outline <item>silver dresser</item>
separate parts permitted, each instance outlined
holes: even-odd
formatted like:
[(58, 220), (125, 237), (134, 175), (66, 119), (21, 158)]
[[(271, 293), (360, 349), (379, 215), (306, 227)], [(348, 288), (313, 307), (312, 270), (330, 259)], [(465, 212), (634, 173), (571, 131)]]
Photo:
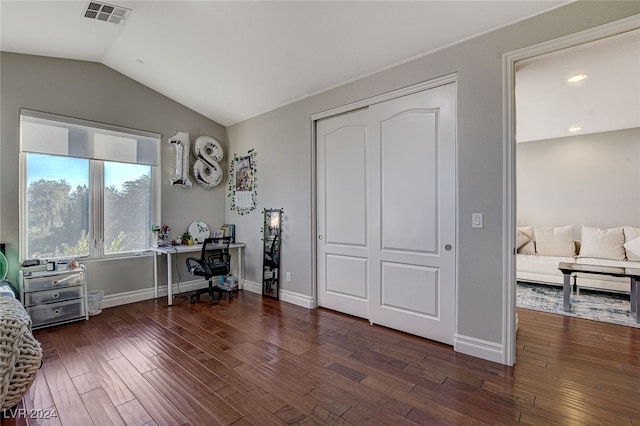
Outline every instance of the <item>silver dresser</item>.
[(88, 319), (88, 311), (86, 283), (86, 269), (83, 264), (77, 268), (61, 271), (40, 271), (34, 272), (20, 270), (20, 294), (23, 305), (31, 317), (34, 329), (51, 326), (73, 321)]

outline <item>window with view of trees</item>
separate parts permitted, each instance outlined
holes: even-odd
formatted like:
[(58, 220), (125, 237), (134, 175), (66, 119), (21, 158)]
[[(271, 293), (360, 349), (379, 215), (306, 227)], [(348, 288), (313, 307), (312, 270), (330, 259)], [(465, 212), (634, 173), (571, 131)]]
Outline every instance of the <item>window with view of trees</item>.
[[(100, 257), (130, 253), (148, 249), (152, 242), (151, 227), (156, 214), (154, 210), (154, 167), (148, 159), (157, 158), (157, 152), (145, 145), (145, 135), (128, 134), (124, 137), (121, 129), (114, 131), (111, 125), (107, 129), (66, 121), (53, 122), (50, 114), (30, 112), (21, 116), (22, 139), (21, 144), (26, 172), (22, 220), (23, 236), (21, 248), (24, 258)], [(124, 159), (128, 161), (110, 161), (114, 159)]]

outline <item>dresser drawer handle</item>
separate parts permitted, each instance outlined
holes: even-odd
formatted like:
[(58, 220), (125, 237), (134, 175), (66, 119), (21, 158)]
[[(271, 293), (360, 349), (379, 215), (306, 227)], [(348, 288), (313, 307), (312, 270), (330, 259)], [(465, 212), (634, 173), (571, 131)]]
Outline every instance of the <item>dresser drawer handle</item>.
[(59, 309), (57, 309), (53, 311), (53, 314), (56, 315), (56, 316), (61, 314), (61, 310)]
[(63, 283), (66, 281), (78, 276), (78, 274), (73, 274), (75, 275), (69, 275), (69, 276), (59, 280), (53, 280), (52, 283), (54, 285), (58, 285)]
[(59, 296), (59, 293), (53, 293), (52, 296), (53, 299), (55, 299), (59, 298), (60, 294)]

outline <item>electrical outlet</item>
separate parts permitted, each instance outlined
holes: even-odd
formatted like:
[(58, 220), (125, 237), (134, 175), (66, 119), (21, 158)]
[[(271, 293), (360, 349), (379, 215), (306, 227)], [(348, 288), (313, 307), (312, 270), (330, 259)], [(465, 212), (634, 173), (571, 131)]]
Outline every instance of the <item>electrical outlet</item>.
[(285, 278), (287, 282), (290, 282), (291, 280), (291, 274), (290, 272), (286, 272), (286, 278)]

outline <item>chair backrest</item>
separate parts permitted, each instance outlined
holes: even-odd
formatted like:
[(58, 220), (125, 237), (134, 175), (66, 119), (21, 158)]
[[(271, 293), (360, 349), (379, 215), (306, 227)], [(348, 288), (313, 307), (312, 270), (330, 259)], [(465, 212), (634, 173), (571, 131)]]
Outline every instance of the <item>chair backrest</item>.
[(207, 252), (218, 251), (225, 253), (229, 253), (229, 248), (231, 237), (211, 237), (204, 240), (202, 247), (201, 256), (201, 260), (206, 261), (208, 256)]
[(227, 275), (230, 271), (230, 262), (231, 256), (229, 253), (229, 248), (231, 237), (214, 238), (208, 238), (204, 240), (202, 255), (207, 256), (205, 260), (203, 256), (202, 262), (207, 265), (211, 276), (222, 275)]

